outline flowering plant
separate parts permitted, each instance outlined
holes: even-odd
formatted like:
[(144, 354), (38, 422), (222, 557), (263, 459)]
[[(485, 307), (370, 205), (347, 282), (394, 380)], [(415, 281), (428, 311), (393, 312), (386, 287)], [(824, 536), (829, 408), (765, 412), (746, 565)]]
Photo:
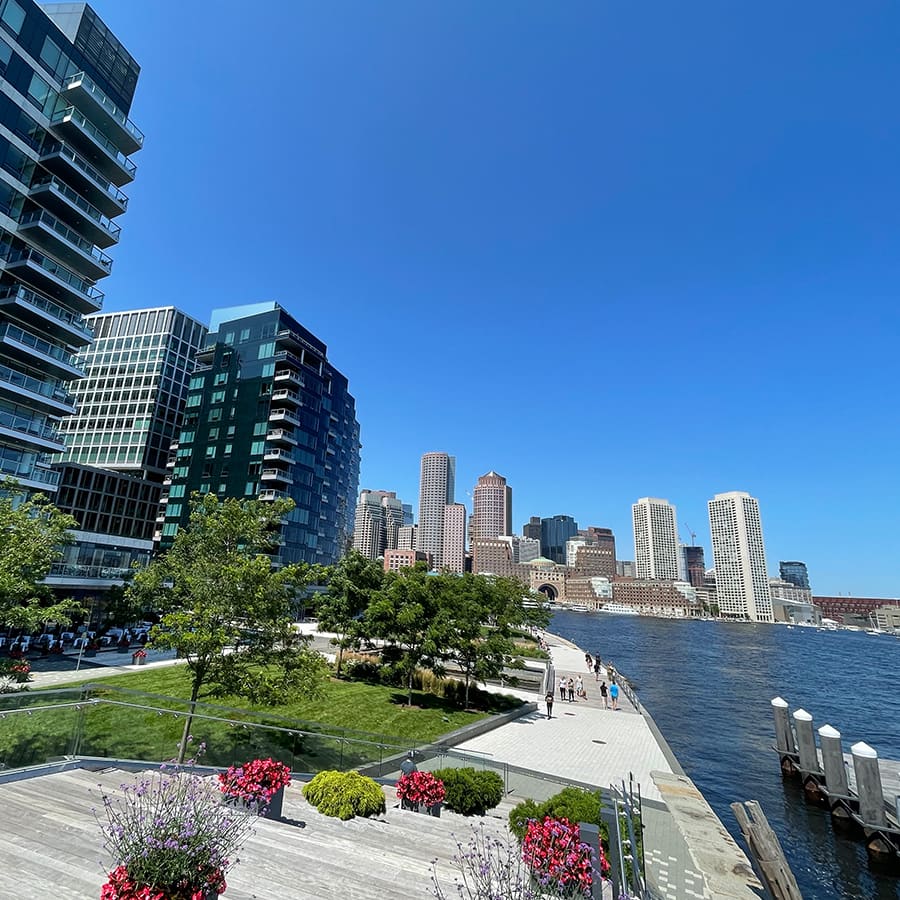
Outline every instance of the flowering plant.
[(410, 773), (402, 775), (397, 784), (396, 791), (398, 798), (413, 804), (422, 804), (426, 806), (433, 806), (444, 801), (446, 792), (443, 782), (428, 771), (415, 771)]
[(593, 851), (589, 845), (580, 840), (578, 825), (565, 818), (557, 819), (547, 816), (542, 820), (529, 820), (522, 846), (522, 858), (534, 877), (543, 885), (557, 889), (573, 889), (583, 896), (590, 896), (594, 872)]
[(32, 680), (30, 662), (20, 658), (0, 658), (0, 693), (10, 693), (20, 690), (19, 686)]
[(105, 821), (97, 816), (107, 849), (117, 863), (101, 891), (101, 900), (203, 900), (212, 893), (222, 894), (226, 887), (224, 876), (250, 828), (249, 819), (221, 804), (217, 789), (211, 781), (177, 767), (164, 766), (150, 776), (138, 775), (133, 782), (121, 785), (121, 795), (113, 798), (101, 787)]
[(271, 758), (266, 759), (256, 759), (238, 766), (232, 766), (225, 772), (218, 775), (221, 792), (230, 799), (236, 799), (262, 806), (268, 805), (273, 796), (282, 788), (287, 786), (291, 780), (291, 772), (288, 766)]
[(139, 649), (132, 654), (133, 659), (142, 659), (147, 657), (147, 652), (143, 649)]

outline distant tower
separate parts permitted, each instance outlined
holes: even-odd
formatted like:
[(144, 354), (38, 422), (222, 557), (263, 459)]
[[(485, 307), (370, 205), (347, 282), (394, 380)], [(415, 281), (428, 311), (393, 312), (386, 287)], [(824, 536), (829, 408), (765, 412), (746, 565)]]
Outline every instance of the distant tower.
[(692, 586), (696, 588), (702, 588), (704, 584), (705, 571), (704, 550), (702, 546), (689, 546), (685, 545), (681, 547), (684, 559), (684, 566), (687, 579)]
[(528, 523), (523, 526), (522, 533), (524, 537), (531, 539), (541, 540), (541, 519), (536, 516), (531, 516)]
[[(444, 507), (454, 502), (455, 482), (455, 458), (444, 452), (430, 452), (423, 455), (421, 461), (419, 516), (417, 535), (418, 550), (430, 554), (435, 569), (443, 568)], [(465, 531), (465, 522), (463, 522), (463, 546)]]
[(566, 515), (559, 515), (541, 519), (541, 549), (543, 556), (561, 565), (566, 565), (566, 544), (568, 540), (576, 536), (578, 531), (578, 526), (573, 517)]
[(678, 553), (678, 539), (676, 526), (675, 507), (666, 500), (648, 497), (640, 499), (632, 506), (635, 550), (635, 561), (636, 577), (643, 578), (677, 580), (679, 576)]
[(773, 614), (758, 500), (745, 492), (729, 492), (715, 495), (708, 503), (718, 605), (722, 617), (772, 622)]
[(512, 533), (512, 491), (505, 478), (493, 471), (479, 477), (473, 492), (473, 514), (472, 539), (492, 539)]
[(779, 566), (781, 579), (805, 590), (810, 590), (809, 580), (807, 567), (805, 563), (800, 561), (780, 561)]
[(376, 559), (382, 556), (387, 549), (398, 549), (399, 530), (402, 525), (402, 502), (398, 500), (395, 492), (363, 490), (360, 494), (357, 506), (353, 542), (354, 548), (367, 558)]
[(460, 573), (465, 572), (465, 544), (466, 510), (465, 505), (452, 503), (445, 506), (443, 510), (443, 540), (441, 565), (434, 567), (447, 569), (453, 572)]

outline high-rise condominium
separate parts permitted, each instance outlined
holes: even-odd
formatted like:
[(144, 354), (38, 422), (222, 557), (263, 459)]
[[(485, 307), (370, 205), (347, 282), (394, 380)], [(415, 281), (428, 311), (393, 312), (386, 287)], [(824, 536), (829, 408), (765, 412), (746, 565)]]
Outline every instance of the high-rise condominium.
[[(444, 507), (454, 503), (455, 483), (455, 458), (444, 452), (429, 452), (422, 455), (420, 477), (419, 518), (417, 532), (418, 550), (430, 555), (434, 568), (441, 569), (444, 565), (443, 551), (444, 535)], [(463, 522), (463, 544), (465, 539), (465, 522)]]
[(386, 550), (398, 549), (399, 532), (403, 522), (403, 505), (394, 492), (362, 490), (360, 494), (356, 509), (353, 543), (354, 549), (370, 559), (376, 559), (384, 555)]
[(679, 579), (679, 560), (675, 508), (667, 500), (649, 497), (640, 499), (632, 506), (635, 552), (635, 566), (637, 578), (675, 580)]
[(466, 510), (464, 505), (452, 503), (445, 506), (443, 512), (443, 539), (441, 568), (452, 572), (461, 573), (465, 571), (465, 538)]
[(473, 506), (472, 539), (492, 539), (512, 533), (512, 490), (505, 478), (494, 471), (491, 471), (479, 477), (473, 492)]
[(745, 492), (729, 492), (715, 495), (708, 503), (717, 596), (720, 613), (723, 617), (761, 621), (773, 621), (773, 615), (760, 514), (758, 501)]
[(141, 148), (144, 136), (128, 117), (140, 69), (136, 62), (86, 3), (66, 3), (41, 6), (31, 0), (0, 1), (0, 167), (0, 430), (0, 474), (16, 477), (23, 487), (55, 491), (60, 473), (51, 468), (52, 454), (65, 449), (58, 423), (74, 412), (74, 399), (66, 384), (84, 375), (72, 354), (92, 341), (83, 316), (101, 309), (103, 294), (95, 284), (110, 273), (112, 261), (105, 251), (119, 240), (120, 227), (112, 220), (124, 212), (128, 201), (120, 188), (134, 179), (136, 168), (129, 156)]
[(296, 503), (282, 526), (280, 561), (333, 563), (344, 553), (352, 536), (360, 460), (359, 428), (347, 379), (328, 361), (326, 345), (273, 301), (213, 311), (206, 347), (197, 354), (198, 365), (189, 383), (183, 424), (170, 460), (169, 489), (164, 492), (164, 523), (157, 539), (165, 549), (188, 518), (191, 492), (214, 493), (222, 497), (273, 499), (290, 498)]
[(800, 561), (780, 561), (779, 566), (781, 578), (786, 581), (804, 590), (810, 590), (810, 586), (808, 572), (806, 564)]
[(578, 529), (577, 523), (571, 516), (563, 515), (555, 516), (541, 519), (541, 547), (542, 555), (560, 565), (566, 565), (566, 542), (577, 535)]

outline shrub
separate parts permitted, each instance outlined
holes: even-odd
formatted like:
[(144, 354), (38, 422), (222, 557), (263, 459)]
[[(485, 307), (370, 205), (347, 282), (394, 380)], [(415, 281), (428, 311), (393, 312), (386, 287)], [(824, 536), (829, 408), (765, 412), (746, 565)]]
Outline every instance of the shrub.
[(435, 776), (444, 782), (446, 794), (444, 803), (449, 810), (465, 815), (482, 815), (499, 804), (503, 795), (503, 781), (497, 772), (468, 768), (446, 768), (433, 772)]
[(318, 773), (303, 789), (304, 797), (323, 814), (346, 820), (358, 815), (369, 816), (385, 812), (386, 806), (383, 790), (373, 779), (360, 775), (357, 771), (342, 772), (330, 770)]
[(532, 819), (543, 820), (546, 816), (558, 820), (565, 819), (575, 823), (583, 822), (601, 825), (601, 831), (606, 831), (599, 819), (602, 800), (600, 791), (591, 791), (574, 787), (566, 787), (557, 794), (540, 804), (532, 800), (526, 800), (519, 804), (510, 812), (509, 819), (510, 829), (521, 841), (524, 836), (528, 821)]

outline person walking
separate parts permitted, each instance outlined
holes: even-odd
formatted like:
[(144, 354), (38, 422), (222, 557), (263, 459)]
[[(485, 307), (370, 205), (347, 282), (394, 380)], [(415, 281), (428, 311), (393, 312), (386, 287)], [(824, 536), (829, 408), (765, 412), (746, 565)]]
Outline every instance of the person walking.
[(585, 653), (585, 660), (589, 673), (592, 669), (593, 663), (593, 659), (590, 653)]
[(554, 702), (554, 692), (550, 689), (546, 694), (545, 699), (547, 711), (547, 718), (550, 719), (552, 718), (552, 710)]
[(575, 691), (573, 678), (569, 677), (567, 682), (568, 702), (575, 702), (574, 689)]
[(609, 708), (608, 695), (608, 689), (605, 679), (600, 686), (600, 691), (603, 704), (604, 708), (607, 709)]
[(582, 677), (579, 675), (576, 681), (575, 687), (576, 691), (576, 696), (583, 699), (586, 699), (586, 693), (584, 687), (584, 683)]
[(595, 681), (599, 681), (600, 679), (601, 663), (600, 656), (594, 658), (594, 665)]
[(618, 706), (619, 686), (613, 678), (609, 689), (612, 707), (613, 710), (617, 710)]
[(566, 700), (566, 679), (562, 676), (560, 676), (558, 684), (560, 695), (561, 700), (564, 701)]

